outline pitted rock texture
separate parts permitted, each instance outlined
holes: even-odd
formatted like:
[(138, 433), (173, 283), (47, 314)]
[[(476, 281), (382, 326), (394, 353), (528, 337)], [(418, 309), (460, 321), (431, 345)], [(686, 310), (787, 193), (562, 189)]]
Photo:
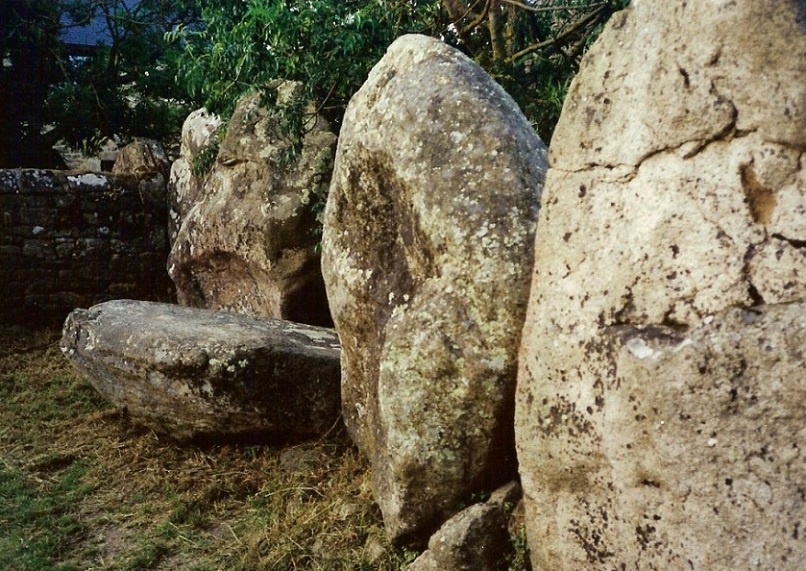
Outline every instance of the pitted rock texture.
[[(260, 94), (250, 94), (239, 102), (229, 124), (213, 169), (204, 182), (204, 189), (183, 220), (168, 260), (168, 270), (176, 285), (180, 304), (277, 318), (320, 325), (331, 323), (317, 249), (316, 217), (309, 203), (317, 196), (323, 196), (329, 184), (336, 141), (325, 120), (308, 109), (300, 109), (301, 84), (283, 81), (274, 86), (273, 108), (262, 107)], [(294, 120), (287, 113), (303, 113), (305, 133), (300, 151), (292, 151), (292, 142), (283, 125)]]
[(64, 353), (83, 376), (100, 392), (137, 421), (178, 440), (317, 436), (325, 433), (335, 425), (340, 415), (338, 338), (333, 330), (283, 321), (158, 303), (116, 300), (72, 312), (65, 323), (61, 345)]
[(546, 149), (510, 97), (484, 72), (461, 53), (434, 39), (411, 35), (397, 39), (350, 102), (344, 120), (325, 216), (322, 263), (334, 320), (342, 342), (342, 391), (344, 420), (353, 440), (372, 461), (374, 490), (390, 537), (402, 542), (426, 536), (453, 513), (461, 498), (511, 479), (514, 472), (513, 405), (517, 347), (525, 312), (533, 253), (534, 227), (546, 167)]
[(802, 351), (806, 280), (806, 29), (796, 1), (762, 4), (751, 0), (677, 3), (643, 0), (614, 16), (581, 65), (556, 128), (536, 239), (534, 278), (520, 355), (516, 417), (516, 439), (534, 569), (538, 570), (635, 569), (800, 569), (806, 565), (806, 550), (798, 539), (806, 511), (802, 499), (806, 470), (800, 450), (806, 447), (806, 416), (793, 404), (806, 398)]
[(180, 155), (171, 166), (168, 188), (170, 212), (169, 233), (172, 245), (175, 240), (182, 222), (200, 197), (204, 187), (205, 174), (194, 173), (194, 164), (201, 153), (215, 151), (215, 144), (217, 135), (222, 122), (219, 116), (209, 112), (204, 108), (192, 111), (183, 124), (181, 138)]

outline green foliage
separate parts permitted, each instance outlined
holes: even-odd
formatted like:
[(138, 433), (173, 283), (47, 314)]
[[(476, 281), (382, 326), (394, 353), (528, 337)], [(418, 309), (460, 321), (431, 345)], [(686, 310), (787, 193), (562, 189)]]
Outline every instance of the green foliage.
[(165, 42), (164, 33), (180, 23), (193, 23), (197, 17), (193, 1), (187, 0), (168, 2), (160, 0), (63, 0), (63, 16), (69, 27), (84, 25), (90, 22), (102, 22), (108, 35), (108, 45), (99, 46), (90, 53), (76, 57), (65, 58), (61, 63), (67, 77), (52, 86), (47, 98), (47, 111), (60, 137), (74, 145), (98, 133), (106, 137), (116, 135), (125, 139), (137, 136), (166, 140), (176, 136), (191, 107), (186, 90), (176, 80), (177, 59), (181, 56), (181, 48)]
[(213, 166), (217, 157), (220, 147), (220, 141), (217, 136), (194, 156), (191, 167), (191, 171), (194, 176), (198, 178), (203, 178), (209, 173)]
[(77, 566), (64, 556), (72, 541), (83, 534), (84, 527), (73, 512), (73, 505), (87, 494), (90, 489), (81, 481), (87, 469), (81, 464), (72, 464), (54, 484), (35, 484), (21, 472), (12, 468), (0, 468), (0, 568), (10, 571), (67, 571), (78, 570)]
[(365, 79), (368, 72), (396, 37), (410, 31), (435, 30), (429, 23), (435, 10), (432, 2), (400, 2), (315, 0), (292, 2), (284, 0), (230, 0), (223, 2), (204, 0), (202, 14), (205, 25), (202, 29), (182, 28), (169, 35), (170, 39), (184, 44), (185, 55), (180, 66), (180, 74), (194, 97), (203, 99), (209, 110), (228, 116), (238, 98), (247, 91), (266, 88), (274, 79), (298, 80), (305, 85), (307, 100), (316, 102), (320, 109), (338, 123), (347, 101)]
[[(524, 0), (515, 3), (498, 0), (125, 0), (8, 0), (0, 4), (0, 49), (5, 64), (0, 68), (0, 99), (5, 120), (0, 128), (0, 166), (50, 166), (49, 147), (60, 138), (76, 146), (95, 137), (148, 137), (164, 140), (176, 137), (187, 111), (202, 104), (227, 118), (239, 96), (252, 89), (262, 89), (275, 79), (301, 80), (306, 85), (306, 100), (313, 101), (338, 130), (346, 104), (390, 43), (403, 33), (416, 32), (438, 37), (464, 51), (492, 74), (517, 101), (544, 139), (549, 141), (571, 78), (577, 71), (579, 59), (614, 10), (624, 7), (629, 0)], [(108, 31), (108, 44), (80, 56), (68, 56), (59, 38), (65, 27), (85, 25), (100, 20)]]
[(506, 571), (526, 571), (531, 569), (530, 558), (530, 552), (527, 540), (525, 526), (522, 525), (515, 534), (510, 536), (513, 547), (513, 553), (507, 562), (508, 566)]
[[(0, 126), (0, 166), (57, 166), (47, 155), (55, 155), (51, 148), (56, 141), (63, 140), (75, 147), (95, 137), (149, 137), (164, 141), (177, 137), (183, 120), (193, 106), (183, 85), (176, 81), (177, 62), (183, 53), (182, 46), (165, 42), (164, 34), (178, 25), (191, 25), (199, 20), (195, 0), (4, 0), (0, 5), (0, 49), (4, 63), (0, 68), (0, 104), (4, 120)], [(67, 30), (89, 26), (94, 30), (103, 29), (102, 45), (78, 47), (66, 45), (61, 38)]]
[(202, 1), (203, 28), (182, 27), (168, 34), (169, 40), (183, 45), (185, 54), (179, 71), (193, 96), (204, 101), (208, 109), (228, 117), (237, 99), (246, 91), (265, 88), (273, 79), (301, 80), (306, 86), (306, 99), (314, 102), (338, 128), (347, 102), (389, 45), (399, 35), (413, 31), (438, 37), (463, 51), (485, 68), (516, 100), (543, 138), (550, 141), (569, 84), (578, 68), (580, 58), (614, 10), (625, 7), (629, 0), (559, 0), (511, 2), (492, 1), (434, 0), (407, 1), (359, 0), (336, 2), (329, 0), (228, 0), (224, 2)]
[(578, 70), (582, 55), (598, 35), (613, 12), (626, 6), (629, 0), (556, 0), (512, 2), (489, 2), (477, 3), (455, 0), (442, 2), (450, 14), (453, 22), (448, 40), (462, 49), (490, 73), (516, 101), (545, 142), (549, 142), (562, 108), (569, 84)]

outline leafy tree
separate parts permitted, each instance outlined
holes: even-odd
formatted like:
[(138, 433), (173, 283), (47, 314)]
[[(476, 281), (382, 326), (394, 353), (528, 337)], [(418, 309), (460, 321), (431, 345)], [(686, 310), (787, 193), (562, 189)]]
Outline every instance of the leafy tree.
[(49, 123), (44, 104), (50, 86), (64, 77), (61, 61), (62, 56), (59, 43), (56, 39), (59, 27), (59, 15), (55, 5), (49, 0), (4, 0), (0, 5), (0, 94), (0, 167), (39, 166), (58, 166), (58, 160), (51, 148), (54, 142), (52, 135), (43, 134)]
[[(0, 46), (3, 62), (0, 72), (0, 103), (3, 120), (0, 130), (0, 166), (59, 166), (54, 160), (53, 144), (62, 139), (75, 146), (91, 147), (106, 137), (119, 136), (125, 139), (135, 136), (146, 136), (164, 140), (175, 138), (192, 105), (182, 84), (176, 81), (177, 59), (183, 56), (181, 46), (165, 42), (165, 33), (181, 25), (191, 25), (199, 20), (195, 0), (4, 0), (0, 5)], [(70, 51), (62, 39), (68, 30), (90, 26), (99, 37), (99, 44), (79, 52)]]
[[(551, 137), (570, 80), (576, 72), (581, 54), (613, 11), (624, 6), (628, 0), (4, 0), (0, 5), (0, 48), (3, 60), (0, 76), (0, 104), (4, 119), (0, 132), (0, 165), (45, 164), (45, 151), (59, 138), (76, 145), (110, 136), (148, 136), (163, 140), (176, 135), (190, 107), (202, 104), (226, 116), (241, 93), (266, 86), (276, 78), (301, 80), (306, 86), (308, 96), (338, 127), (347, 102), (391, 42), (402, 33), (415, 32), (442, 38), (477, 61), (511, 93), (546, 141)], [(68, 55), (59, 39), (65, 27), (80, 26), (100, 20), (107, 31), (106, 41), (90, 54)]]
[(47, 99), (47, 108), (62, 138), (74, 144), (116, 135), (124, 137), (146, 136), (164, 140), (176, 135), (190, 107), (186, 90), (176, 80), (177, 59), (181, 56), (181, 47), (165, 42), (164, 34), (180, 25), (187, 25), (197, 21), (198, 15), (194, 0), (61, 0), (63, 20), (69, 28), (100, 23), (106, 39), (89, 55), (68, 58), (65, 62), (66, 80), (53, 87)]
[(184, 44), (185, 56), (179, 69), (193, 96), (204, 101), (210, 110), (227, 115), (242, 92), (268, 85), (273, 78), (298, 79), (306, 84), (309, 97), (338, 124), (348, 100), (365, 79), (368, 72), (395, 38), (410, 31), (436, 36), (464, 51), (492, 74), (518, 102), (544, 138), (549, 139), (558, 118), (568, 83), (578, 68), (581, 55), (613, 11), (624, 6), (628, 0), (233, 0), (202, 0), (202, 29), (180, 28), (169, 35)]
[(420, 1), (314, 0), (201, 0), (203, 29), (181, 28), (169, 36), (185, 45), (185, 54), (180, 72), (192, 95), (202, 100), (210, 110), (226, 116), (231, 112), (238, 97), (247, 91), (269, 85), (273, 79), (297, 80), (305, 83), (308, 99), (318, 103), (322, 111), (338, 124), (350, 97), (362, 83), (370, 69), (396, 37), (410, 31), (436, 33), (435, 17), (439, 7), (433, 2)]
[(626, 7), (628, 0), (442, 0), (441, 4), (447, 13), (451, 23), (446, 31), (448, 38), (484, 67), (516, 100), (544, 139), (549, 142), (559, 116), (569, 83), (578, 70), (581, 55), (597, 36), (614, 11)]

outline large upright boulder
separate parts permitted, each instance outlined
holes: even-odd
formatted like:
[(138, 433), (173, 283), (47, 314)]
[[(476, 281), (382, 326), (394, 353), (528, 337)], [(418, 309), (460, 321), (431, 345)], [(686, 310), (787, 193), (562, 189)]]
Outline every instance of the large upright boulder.
[(805, 519), (806, 380), (803, 347), (806, 335), (806, 28), (796, 1), (718, 0), (686, 3), (642, 0), (614, 16), (586, 57), (568, 95), (555, 135), (536, 239), (534, 278), (519, 365), (516, 436), (534, 570), (616, 569), (804, 569), (806, 565), (802, 526)]
[[(169, 272), (176, 285), (180, 304), (284, 319), (313, 324), (331, 324), (320, 266), (316, 217), (310, 202), (325, 194), (330, 178), (336, 139), (324, 119), (302, 104), (302, 89), (299, 83), (282, 82), (271, 86), (264, 94), (252, 93), (239, 102), (231, 119), (211, 173), (205, 180), (204, 190), (184, 217), (168, 261)], [(299, 120), (304, 122), (302, 144), (298, 146), (287, 126)], [(269, 108), (261, 100), (268, 100)]]
[(517, 348), (528, 295), (535, 221), (546, 165), (546, 149), (509, 95), (463, 54), (432, 38), (410, 35), (396, 40), (349, 104), (343, 125), (325, 216), (323, 244), (323, 268), (333, 315), (342, 343), (342, 392), (344, 419), (351, 437), (372, 461), (374, 491), (390, 536), (397, 541), (418, 540), (440, 525), (470, 493), (508, 481), (514, 473), (513, 408)]
[(184, 121), (181, 134), (180, 155), (171, 165), (168, 188), (170, 209), (169, 232), (171, 243), (174, 241), (183, 221), (201, 195), (207, 172), (204, 172), (205, 162), (214, 158), (218, 151), (217, 139), (222, 122), (219, 116), (203, 108), (193, 111)]

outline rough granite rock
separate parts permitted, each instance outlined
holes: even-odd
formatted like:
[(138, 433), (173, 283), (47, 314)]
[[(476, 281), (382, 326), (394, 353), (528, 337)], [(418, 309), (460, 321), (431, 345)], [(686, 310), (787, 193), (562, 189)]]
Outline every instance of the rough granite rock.
[(243, 437), (294, 437), (323, 435), (337, 423), (340, 412), (339, 383), (339, 344), (334, 330), (275, 320), (165, 304), (125, 300), (116, 300), (72, 312), (64, 323), (62, 351), (95, 388), (137, 421), (180, 440), (196, 438), (215, 439)]
[(373, 488), (389, 535), (398, 542), (427, 538), (472, 492), (492, 488), (514, 477), (513, 404), (518, 342), (525, 312), (533, 254), (534, 226), (546, 167), (546, 149), (510, 97), (485, 72), (459, 52), (432, 38), (410, 35), (396, 40), (349, 104), (343, 124), (325, 216), (322, 265), (334, 319), (342, 344), (342, 392), (344, 419), (352, 438), (373, 463)]
[(643, 0), (614, 16), (586, 57), (571, 88), (554, 137), (536, 240), (534, 278), (519, 363), (516, 435), (534, 571), (613, 569), (803, 569), (806, 565), (803, 540), (806, 429), (804, 363), (806, 276), (806, 31), (798, 2), (761, 3), (748, 0), (679, 3)]
[(292, 142), (284, 131), (284, 123), (291, 120), (282, 113), (304, 113), (295, 107), (300, 103), (301, 84), (282, 81), (274, 86), (274, 107), (269, 109), (261, 105), (261, 95), (256, 93), (244, 97), (238, 104), (229, 124), (213, 169), (205, 181), (204, 190), (184, 217), (168, 260), (169, 273), (176, 284), (180, 304), (277, 318), (319, 325), (331, 324), (317, 250), (316, 219), (309, 203), (315, 196), (323, 195), (329, 183), (336, 140), (325, 120), (308, 109), (304, 116), (306, 133), (299, 154), (292, 153)]
[(143, 174), (153, 172), (159, 172), (163, 177), (163, 181), (167, 180), (170, 168), (170, 163), (164, 150), (159, 142), (149, 139), (137, 139), (124, 147), (119, 151), (111, 173), (116, 175), (129, 174)]
[(511, 550), (507, 523), (509, 518), (509, 513), (520, 495), (520, 489), (517, 483), (512, 482), (498, 490), (487, 502), (474, 504), (450, 518), (431, 538), (428, 543), (428, 549), (419, 556), (407, 567), (405, 571), (496, 571), (502, 568), (502, 564)]
[(483, 503), (473, 505), (463, 510), (444, 523), (428, 542), (428, 548), (407, 567), (405, 571), (497, 571), (506, 557), (509, 536), (507, 530), (507, 514), (501, 507), (491, 504)]
[(171, 166), (168, 188), (169, 192), (170, 214), (169, 231), (171, 243), (173, 243), (184, 219), (202, 194), (205, 176), (197, 176), (193, 171), (195, 162), (200, 153), (215, 151), (215, 147), (211, 147), (222, 123), (220, 117), (202, 108), (192, 112), (186, 119), (183, 125), (181, 137), (180, 156)]

